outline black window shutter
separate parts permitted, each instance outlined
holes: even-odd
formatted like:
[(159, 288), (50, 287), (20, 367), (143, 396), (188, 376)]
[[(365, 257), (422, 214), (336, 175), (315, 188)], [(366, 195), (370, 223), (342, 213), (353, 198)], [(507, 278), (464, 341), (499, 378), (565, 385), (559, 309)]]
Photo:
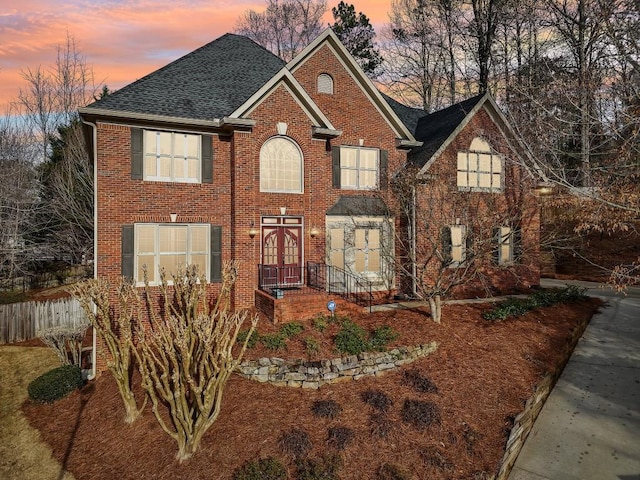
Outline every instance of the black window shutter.
[(131, 128), (131, 178), (141, 180), (143, 179), (143, 129), (137, 128)]
[(388, 150), (380, 150), (380, 184), (379, 186), (380, 190), (386, 190), (388, 187)]
[(500, 263), (500, 255), (502, 242), (501, 233), (501, 228), (497, 227), (493, 229), (493, 242), (495, 245), (492, 251), (492, 259), (494, 264), (499, 265)]
[(517, 263), (521, 262), (523, 253), (522, 240), (522, 233), (520, 227), (516, 227), (513, 231), (513, 261)]
[(202, 183), (213, 183), (213, 160), (212, 135), (202, 135), (201, 139), (202, 147), (201, 145), (202, 167)]
[(473, 249), (473, 245), (472, 230), (470, 226), (466, 226), (465, 231), (465, 260), (470, 262), (473, 258), (474, 254)]
[(451, 230), (449, 226), (444, 226), (441, 230), (441, 241), (442, 247), (443, 265), (449, 265), (452, 261), (452, 245)]
[(341, 183), (340, 160), (340, 146), (332, 146), (332, 170), (333, 188), (341, 188)]
[(215, 283), (220, 283), (222, 280), (222, 226), (211, 225), (210, 236), (211, 249), (210, 252), (211, 259), (210, 260), (210, 282)]
[(130, 280), (134, 279), (134, 225), (123, 225), (121, 231), (121, 275), (127, 279)]

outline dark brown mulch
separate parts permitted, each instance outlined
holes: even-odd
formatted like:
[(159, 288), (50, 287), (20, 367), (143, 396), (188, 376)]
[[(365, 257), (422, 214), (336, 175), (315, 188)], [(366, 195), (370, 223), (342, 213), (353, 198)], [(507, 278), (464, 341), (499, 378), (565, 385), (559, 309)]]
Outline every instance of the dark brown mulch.
[[(23, 409), (31, 424), (38, 428), (59, 462), (78, 479), (120, 479), (231, 478), (234, 471), (246, 461), (273, 456), (286, 464), (293, 479), (295, 470), (291, 457), (281, 451), (281, 440), (284, 434), (298, 429), (307, 433), (312, 446), (308, 456), (315, 459), (338, 453), (342, 460), (339, 475), (342, 480), (376, 479), (376, 471), (402, 471), (417, 479), (462, 479), (481, 478), (482, 472), (494, 473), (503, 454), (504, 445), (513, 421), (543, 375), (554, 368), (574, 329), (592, 316), (600, 301), (592, 299), (576, 304), (540, 309), (521, 318), (494, 324), (480, 319), (480, 314), (488, 305), (446, 305), (442, 325), (433, 324), (425, 310), (407, 310), (373, 314), (355, 319), (367, 328), (388, 323), (401, 335), (393, 344), (440, 343), (436, 353), (381, 377), (341, 383), (314, 391), (260, 384), (233, 375), (226, 388), (221, 415), (204, 437), (201, 448), (192, 459), (181, 464), (175, 460), (176, 443), (160, 429), (149, 407), (135, 424), (125, 425), (117, 387), (108, 373), (77, 392), (53, 405), (24, 404)], [(402, 422), (404, 404), (424, 405), (437, 414), (430, 424)], [(329, 331), (321, 335), (307, 321), (301, 338), (312, 335), (323, 342), (317, 356), (332, 356)], [(265, 352), (271, 356), (303, 358), (307, 355), (302, 340), (291, 340), (286, 352)], [(341, 408), (336, 416), (319, 416), (313, 413), (314, 402), (334, 400)], [(393, 401), (384, 412), (365, 402), (370, 391), (382, 392)], [(428, 379), (435, 388), (421, 393), (404, 375), (410, 368), (412, 378)], [(249, 351), (249, 357), (259, 357), (266, 351), (259, 349)], [(337, 432), (349, 439), (336, 446)], [(279, 327), (264, 325), (260, 329), (275, 331)]]

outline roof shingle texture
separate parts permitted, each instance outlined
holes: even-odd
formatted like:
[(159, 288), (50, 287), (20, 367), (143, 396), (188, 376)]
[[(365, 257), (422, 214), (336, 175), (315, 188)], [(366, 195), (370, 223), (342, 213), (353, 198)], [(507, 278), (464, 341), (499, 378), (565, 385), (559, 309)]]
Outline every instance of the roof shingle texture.
[(418, 120), (414, 135), (416, 140), (424, 142), (422, 146), (412, 151), (410, 155), (411, 160), (421, 168), (425, 165), (461, 123), (468, 114), (484, 96), (484, 94), (480, 94), (464, 101), (422, 117)]
[(202, 120), (211, 120), (229, 115), (240, 106), (286, 65), (282, 60), (261, 46), (246, 37), (233, 34), (226, 34), (213, 41), (88, 106), (92, 108)]

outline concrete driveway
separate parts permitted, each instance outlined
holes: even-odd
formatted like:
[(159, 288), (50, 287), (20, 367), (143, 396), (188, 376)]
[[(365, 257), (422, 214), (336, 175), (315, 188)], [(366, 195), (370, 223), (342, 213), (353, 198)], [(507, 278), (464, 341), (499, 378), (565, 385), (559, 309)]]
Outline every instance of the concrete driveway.
[(624, 295), (588, 282), (561, 281), (542, 279), (542, 287), (563, 287), (568, 283), (588, 288), (588, 294), (602, 298), (608, 303), (591, 321), (559, 380), (542, 410), (509, 476), (510, 480), (640, 480), (640, 288), (632, 288)]

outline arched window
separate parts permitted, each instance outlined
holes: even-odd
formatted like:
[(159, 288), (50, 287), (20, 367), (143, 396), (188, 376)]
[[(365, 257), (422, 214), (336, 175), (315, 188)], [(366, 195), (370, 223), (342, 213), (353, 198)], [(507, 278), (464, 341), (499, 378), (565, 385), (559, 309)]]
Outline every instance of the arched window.
[(260, 153), (260, 191), (269, 192), (302, 193), (303, 189), (303, 155), (298, 145), (293, 141), (287, 137), (281, 136), (276, 136), (266, 141), (262, 147)]
[(323, 73), (318, 76), (317, 81), (317, 89), (318, 93), (333, 94), (334, 92), (334, 84), (333, 79), (330, 75)]
[(459, 151), (457, 157), (457, 186), (461, 189), (466, 189), (474, 191), (498, 192), (502, 191), (503, 179), (503, 160), (500, 155), (496, 154), (486, 140), (480, 137), (475, 137), (472, 141), (468, 151)]

